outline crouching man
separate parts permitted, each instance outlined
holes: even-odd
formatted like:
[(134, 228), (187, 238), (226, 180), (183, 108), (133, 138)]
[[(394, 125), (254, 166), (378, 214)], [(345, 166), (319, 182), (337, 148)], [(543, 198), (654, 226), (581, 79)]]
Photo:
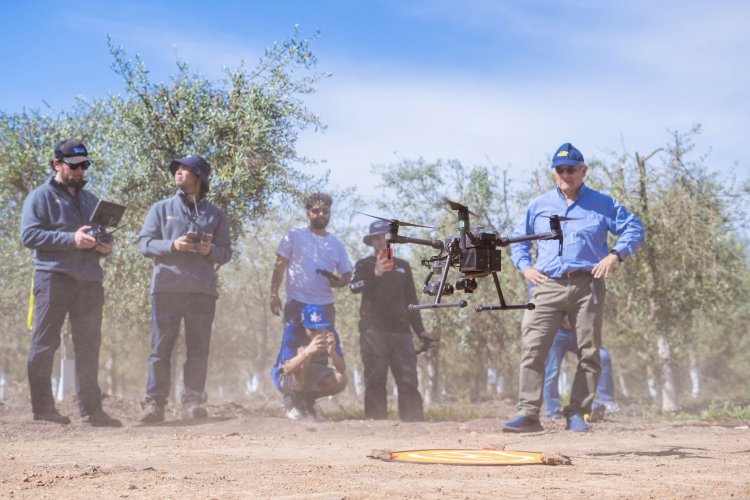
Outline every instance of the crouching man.
[(285, 329), (279, 354), (271, 372), (275, 385), (285, 396), (286, 416), (294, 421), (307, 417), (320, 421), (325, 420), (315, 402), (319, 398), (339, 393), (344, 390), (348, 381), (345, 362), (337, 332), (332, 329), (323, 306), (319, 305), (306, 305), (299, 320), (290, 322)]

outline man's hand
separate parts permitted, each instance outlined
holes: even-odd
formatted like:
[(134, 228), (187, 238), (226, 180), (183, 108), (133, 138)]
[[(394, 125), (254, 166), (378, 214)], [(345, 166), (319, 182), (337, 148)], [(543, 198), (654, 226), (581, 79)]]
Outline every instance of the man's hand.
[(335, 336), (333, 332), (329, 331), (326, 336), (326, 350), (329, 355), (333, 355), (331, 354), (335, 351), (336, 343)]
[(548, 276), (533, 267), (529, 267), (522, 273), (525, 278), (530, 284), (534, 285), (538, 285), (544, 282), (548, 279)]
[(374, 273), (376, 277), (381, 277), (384, 273), (392, 271), (394, 267), (394, 258), (388, 259), (385, 249), (382, 249), (378, 254), (376, 258), (376, 262), (375, 266)]
[(112, 252), (113, 246), (113, 241), (108, 242), (110, 243), (98, 242), (95, 248), (95, 250), (99, 252), (103, 255), (107, 255)]
[(305, 347), (305, 352), (306, 356), (312, 356), (316, 354), (326, 352), (327, 350), (327, 334), (319, 333), (314, 336), (310, 344)]
[(421, 339), (425, 339), (430, 341), (434, 341), (437, 340), (432, 334), (431, 332), (427, 331), (423, 331), (417, 334), (417, 336)]
[(282, 303), (277, 291), (271, 293), (270, 306), (271, 312), (276, 316), (280, 316), (282, 308)]
[(596, 264), (592, 270), (592, 274), (594, 278), (606, 278), (611, 270), (619, 263), (619, 259), (617, 255), (613, 254), (609, 254), (601, 260)]
[(173, 248), (177, 251), (182, 252), (196, 252), (197, 246), (195, 243), (191, 242), (187, 235), (183, 235), (174, 240), (173, 244)]
[(87, 225), (78, 229), (74, 234), (75, 244), (75, 248), (80, 249), (88, 249), (93, 248), (98, 245), (96, 239), (87, 233), (91, 228), (91, 226)]
[(328, 281), (332, 288), (340, 288), (346, 286), (350, 283), (351, 279), (351, 272), (348, 272), (341, 275), (342, 276), (337, 276), (333, 275), (333, 277), (328, 276)]
[(416, 354), (418, 355), (429, 350), (432, 346), (432, 343), (437, 341), (438, 339), (429, 332), (427, 331), (423, 331), (417, 334), (418, 338), (422, 341), (422, 345), (416, 350)]
[(212, 247), (212, 234), (206, 234), (201, 237), (201, 241), (196, 245), (195, 251), (199, 254), (203, 256), (207, 256), (211, 253)]

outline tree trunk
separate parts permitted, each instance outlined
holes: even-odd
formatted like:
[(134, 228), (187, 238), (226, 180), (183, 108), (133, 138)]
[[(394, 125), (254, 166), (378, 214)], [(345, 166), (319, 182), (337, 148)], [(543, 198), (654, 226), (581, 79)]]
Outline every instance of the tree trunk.
[(119, 388), (117, 386), (116, 354), (115, 351), (110, 351), (107, 360), (105, 364), (106, 374), (107, 390), (110, 396), (116, 396)]
[(439, 378), (439, 353), (440, 345), (436, 341), (431, 348), (427, 352), (422, 355), (427, 355), (426, 365), (427, 377), (426, 384), (426, 388), (424, 396), (424, 402), (426, 406), (437, 404), (440, 398), (439, 391), (439, 386), (438, 382)]
[(696, 353), (691, 346), (688, 351), (689, 361), (689, 368), (691, 388), (691, 397), (695, 399), (700, 395), (700, 372), (699, 365)]
[[(670, 342), (666, 334), (669, 330), (667, 320), (662, 312), (664, 308), (662, 303), (663, 297), (662, 290), (664, 281), (658, 265), (654, 246), (647, 241), (644, 245), (646, 258), (648, 285), (651, 322), (655, 327), (661, 379), (662, 411), (669, 412), (677, 411), (678, 406), (673, 374)], [(639, 192), (641, 213), (646, 227), (646, 234), (649, 234), (649, 226), (650, 218), (648, 201), (646, 161), (662, 149), (660, 148), (645, 157), (635, 154), (639, 170)]]
[(658, 352), (661, 371), (661, 393), (662, 399), (661, 406), (662, 412), (677, 412), (678, 408), (677, 397), (672, 367), (671, 352), (671, 346), (666, 336), (658, 333), (657, 338)]

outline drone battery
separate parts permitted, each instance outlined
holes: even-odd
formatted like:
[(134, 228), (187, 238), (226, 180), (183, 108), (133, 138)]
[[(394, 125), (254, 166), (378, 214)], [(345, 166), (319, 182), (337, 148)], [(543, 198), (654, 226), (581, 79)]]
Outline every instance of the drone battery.
[(468, 248), (464, 254), (460, 269), (461, 273), (482, 273), (499, 272), (501, 269), (501, 250), (493, 248)]

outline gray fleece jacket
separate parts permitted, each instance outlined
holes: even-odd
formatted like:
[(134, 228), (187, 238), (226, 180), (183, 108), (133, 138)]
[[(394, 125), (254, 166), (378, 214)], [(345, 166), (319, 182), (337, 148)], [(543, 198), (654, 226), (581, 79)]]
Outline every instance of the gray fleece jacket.
[[(224, 264), (230, 260), (232, 253), (228, 221), (224, 212), (203, 198), (195, 204), (186, 202), (185, 196), (178, 192), (175, 196), (158, 202), (151, 207), (139, 235), (139, 250), (141, 254), (154, 260), (151, 294), (163, 292), (192, 293), (200, 293), (218, 297), (217, 282), (215, 267)], [(207, 256), (189, 252), (179, 252), (173, 249), (174, 240), (185, 234), (192, 220), (196, 226), (199, 234), (212, 234), (212, 252)]]
[(45, 271), (62, 273), (81, 281), (102, 282), (103, 273), (100, 263), (101, 253), (92, 248), (83, 250), (75, 248), (75, 232), (83, 226), (89, 225), (91, 216), (98, 201), (98, 197), (83, 189), (79, 189), (74, 196), (68, 191), (67, 187), (56, 181), (53, 176), (49, 181), (33, 190), (23, 202), (20, 233), (23, 246), (34, 250), (34, 271)]

